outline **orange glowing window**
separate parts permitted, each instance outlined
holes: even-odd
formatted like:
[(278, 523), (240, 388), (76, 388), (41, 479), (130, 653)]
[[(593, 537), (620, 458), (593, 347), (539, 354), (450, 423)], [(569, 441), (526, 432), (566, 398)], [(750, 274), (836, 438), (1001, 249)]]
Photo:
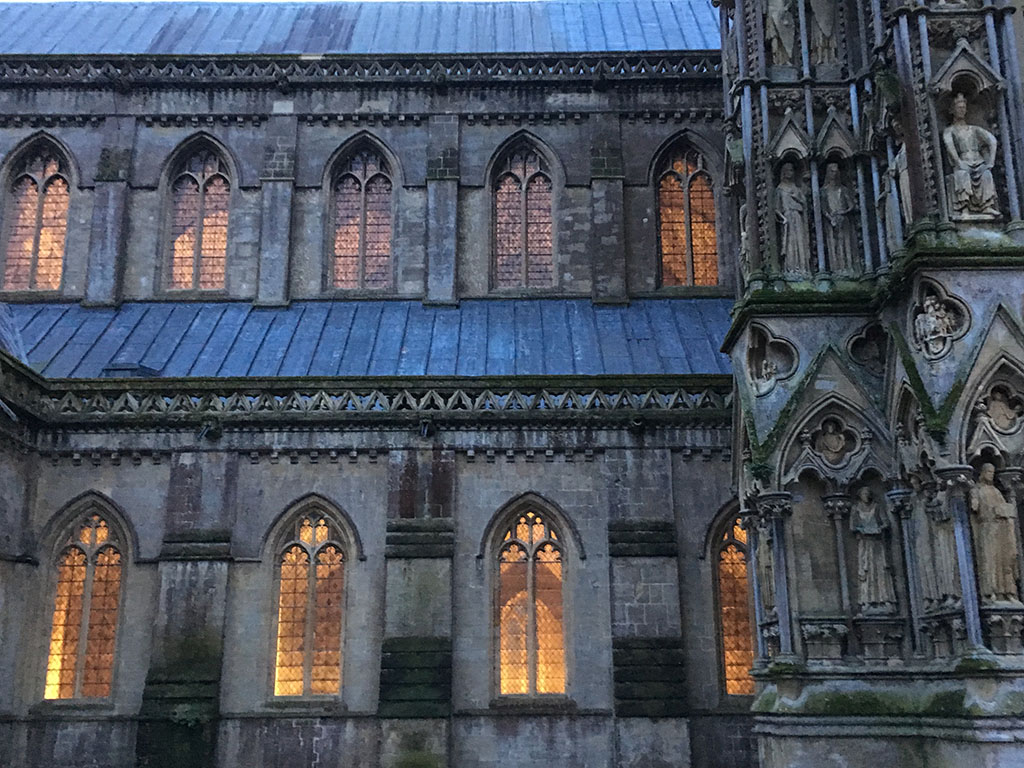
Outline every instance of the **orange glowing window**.
[(750, 674), (754, 659), (754, 638), (751, 618), (746, 556), (747, 535), (737, 519), (729, 531), (724, 533), (718, 548), (718, 579), (724, 674), (726, 693), (730, 695), (751, 695), (755, 692), (754, 681)]
[(122, 576), (122, 556), (107, 524), (99, 514), (90, 513), (80, 522), (59, 558), (57, 581), (44, 694), (46, 699), (89, 698), (105, 698), (110, 696), (113, 670)]
[(494, 189), (494, 284), (497, 289), (538, 288), (552, 287), (554, 281), (553, 248), (552, 184), (550, 174), (541, 156), (533, 150), (524, 149), (512, 153), (498, 169)]
[(168, 286), (176, 290), (222, 290), (225, 286), (228, 224), (230, 201), (230, 183), (226, 166), (213, 151), (203, 149), (188, 157), (181, 166), (171, 185), (171, 207)]
[(497, 613), (499, 656), (499, 691), (503, 695), (565, 694), (566, 686), (563, 598), (563, 565), (560, 536), (539, 514), (528, 512), (518, 516), (504, 535), (498, 557)]
[(343, 166), (333, 185), (333, 287), (339, 289), (387, 289), (391, 284), (392, 213), (392, 183), (388, 166), (381, 155), (366, 149), (354, 155)]
[(661, 284), (667, 286), (714, 286), (718, 284), (718, 260), (715, 203), (711, 177), (705, 168), (702, 156), (692, 151), (675, 153), (660, 176), (658, 184), (658, 224), (661, 266)]
[(326, 518), (314, 515), (302, 517), (294, 526), (292, 540), (285, 544), (280, 559), (276, 656), (274, 691), (276, 696), (335, 695), (340, 691), (344, 584), (344, 556), (336, 527)]
[(29, 156), (21, 165), (10, 188), (6, 220), (3, 290), (59, 290), (62, 280), (70, 189), (66, 166), (54, 153), (44, 149)]

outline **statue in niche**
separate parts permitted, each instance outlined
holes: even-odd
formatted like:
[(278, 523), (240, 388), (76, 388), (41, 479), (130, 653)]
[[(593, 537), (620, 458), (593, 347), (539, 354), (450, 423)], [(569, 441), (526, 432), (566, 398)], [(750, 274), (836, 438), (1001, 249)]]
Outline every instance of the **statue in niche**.
[(771, 521), (759, 517), (757, 522), (758, 540), (756, 554), (756, 566), (760, 596), (762, 607), (766, 615), (772, 612), (775, 606), (775, 592), (772, 547), (772, 528)]
[(956, 319), (947, 309), (935, 294), (928, 294), (924, 299), (921, 312), (914, 318), (914, 339), (928, 357), (937, 358), (945, 354), (948, 350), (952, 342), (952, 338), (956, 330)]
[(1001, 387), (993, 387), (989, 395), (985, 409), (987, 416), (995, 428), (1004, 433), (1013, 433), (1020, 425), (1021, 417), (1024, 412), (1024, 408), (1018, 399), (1012, 398), (1009, 392)]
[(857, 600), (861, 615), (887, 615), (896, 611), (896, 595), (889, 562), (886, 535), (889, 525), (870, 488), (863, 487), (859, 490), (857, 499), (852, 505), (850, 526), (857, 539)]
[(972, 515), (972, 529), (976, 556), (980, 598), (983, 604), (1004, 603), (1019, 604), (1018, 580), (1019, 576), (1017, 534), (1017, 513), (1014, 503), (1006, 500), (1003, 494), (994, 484), (995, 468), (992, 463), (985, 463), (980, 467), (978, 483), (971, 489), (970, 504)]
[(826, 166), (825, 179), (821, 191), (821, 202), (826, 253), (831, 271), (835, 273), (850, 274), (856, 271), (855, 241), (852, 215), (858, 207), (851, 191), (843, 184), (838, 163), (831, 162)]
[(793, 7), (793, 0), (767, 0), (767, 13), (765, 29), (766, 39), (774, 66), (794, 67), (794, 54), (796, 50), (796, 18)]
[(837, 419), (827, 419), (822, 422), (822, 427), (814, 444), (814, 450), (822, 456), (830, 465), (840, 465), (851, 451), (850, 441), (844, 431), (843, 426)]
[(946, 506), (933, 488), (926, 489), (916, 476), (911, 476), (911, 485), (915, 492), (914, 500), (919, 534), (917, 538), (922, 586), (926, 610), (933, 612), (956, 607), (960, 600), (960, 588), (953, 519)]
[(739, 208), (740, 240), (740, 257), (741, 271), (744, 276), (750, 275), (751, 270), (751, 266), (748, 228), (750, 224), (748, 213), (748, 204), (742, 203)]
[(969, 103), (964, 93), (957, 93), (952, 102), (952, 122), (943, 132), (942, 136), (951, 172), (947, 177), (947, 190), (951, 219), (964, 221), (996, 219), (1001, 215), (992, 170), (994, 166), (998, 144), (995, 136), (985, 128), (965, 122)]
[(804, 275), (809, 274), (811, 261), (807, 212), (807, 197), (803, 189), (796, 183), (796, 171), (793, 163), (787, 162), (782, 165), (780, 172), (780, 180), (775, 191), (775, 209), (780, 231), (779, 236), (781, 263), (783, 274)]
[(810, 0), (810, 48), (815, 61), (820, 64), (836, 64), (839, 58), (837, 31), (838, 11), (838, 4), (833, 0)]

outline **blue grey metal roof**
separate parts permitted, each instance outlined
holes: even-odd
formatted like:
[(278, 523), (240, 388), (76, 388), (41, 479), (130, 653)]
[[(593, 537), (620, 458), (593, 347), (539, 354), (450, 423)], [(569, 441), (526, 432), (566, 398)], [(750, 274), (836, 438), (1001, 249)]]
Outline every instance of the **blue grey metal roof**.
[(626, 306), (596, 306), (589, 300), (539, 299), (535, 300), (468, 300), (453, 308), (424, 307), (420, 301), (298, 301), (285, 308), (255, 308), (248, 303), (128, 302), (117, 308), (86, 308), (74, 303), (12, 304), (13, 320), (23, 340), (27, 363), (49, 378), (87, 378), (146, 374), (168, 377), (585, 375), (730, 374), (729, 358), (718, 351), (729, 325), (730, 299), (643, 299)]
[(20, 360), (24, 359), (24, 350), (19, 329), (16, 325), (14, 319), (13, 314), (7, 305), (0, 303), (0, 349)]
[(388, 54), (559, 53), (708, 50), (720, 48), (718, 15), (710, 0), (534, 0), (522, 2), (98, 2), (0, 3), (0, 51), (9, 55), (144, 55), (335, 54), (377, 55)]

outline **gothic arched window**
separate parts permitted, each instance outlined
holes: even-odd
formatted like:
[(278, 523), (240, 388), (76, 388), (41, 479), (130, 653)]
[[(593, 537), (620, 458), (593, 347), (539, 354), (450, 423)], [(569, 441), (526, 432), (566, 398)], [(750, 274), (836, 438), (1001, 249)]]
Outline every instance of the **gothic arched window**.
[(345, 555), (338, 528), (330, 518), (318, 513), (300, 515), (291, 527), (289, 538), (278, 551), (278, 609), (274, 692), (276, 696), (335, 695), (340, 692)]
[(494, 220), (493, 227), (494, 249), (494, 287), (500, 289), (531, 288), (550, 288), (554, 279), (553, 248), (552, 180), (547, 164), (539, 153), (527, 146), (512, 151), (497, 167), (494, 178)]
[(387, 289), (391, 284), (392, 210), (392, 186), (391, 173), (387, 163), (380, 154), (370, 149), (365, 149), (353, 155), (341, 165), (332, 185), (333, 236), (332, 241), (332, 286), (338, 289)]
[(171, 182), (171, 212), (169, 253), (168, 288), (176, 290), (223, 290), (225, 285), (228, 228), (231, 182), (226, 164), (213, 149), (202, 148), (189, 155), (178, 166)]
[(703, 156), (693, 150), (673, 152), (659, 175), (657, 192), (659, 239), (661, 267), (661, 284), (665, 286), (714, 286), (718, 284), (718, 257), (715, 202), (711, 177), (705, 167)]
[(563, 602), (564, 566), (560, 536), (544, 515), (531, 510), (516, 516), (510, 527), (506, 529), (497, 552), (496, 622), (498, 627), (499, 690), (502, 695), (564, 694), (566, 690), (565, 637)]
[(747, 534), (737, 518), (722, 535), (716, 546), (716, 555), (723, 666), (725, 688), (727, 695), (752, 695), (754, 691), (754, 679), (749, 675), (754, 659), (754, 638), (750, 607), (751, 601), (747, 569)]
[(105, 698), (110, 696), (112, 680), (122, 578), (122, 549), (108, 523), (98, 512), (89, 511), (76, 523), (57, 559), (57, 582), (51, 629), (44, 695), (46, 699)]
[(62, 280), (70, 191), (69, 177), (65, 161), (55, 152), (44, 146), (26, 155), (25, 159), (18, 165), (9, 189), (6, 222), (3, 285), (3, 290), (59, 290)]

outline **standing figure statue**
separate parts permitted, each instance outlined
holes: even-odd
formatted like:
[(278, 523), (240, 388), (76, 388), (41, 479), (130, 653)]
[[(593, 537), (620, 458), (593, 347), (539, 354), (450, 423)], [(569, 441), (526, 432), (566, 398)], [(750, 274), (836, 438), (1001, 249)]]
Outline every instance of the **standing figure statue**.
[(838, 62), (839, 57), (837, 33), (837, 25), (839, 4), (834, 0), (810, 0), (810, 6), (811, 12), (809, 21), (810, 31), (810, 38), (809, 43), (813, 58), (818, 64), (834, 64)]
[(794, 164), (786, 161), (781, 167), (779, 183), (775, 191), (775, 209), (780, 228), (779, 238), (781, 267), (784, 274), (808, 275), (811, 263), (807, 210), (808, 202), (805, 192), (796, 182), (796, 174)]
[(766, 39), (771, 56), (773, 65), (778, 66), (790, 67), (794, 66), (797, 36), (796, 27), (796, 18), (793, 7), (793, 0), (768, 0), (765, 28)]
[(933, 486), (926, 487), (918, 478), (912, 476), (911, 483), (915, 493), (915, 515), (917, 532), (919, 565), (926, 612), (934, 612), (956, 607), (960, 601), (959, 569), (956, 551), (954, 521), (945, 502)]
[(952, 122), (943, 132), (942, 137), (951, 171), (947, 178), (947, 190), (951, 217), (955, 220), (991, 220), (1001, 216), (992, 172), (995, 162), (998, 143), (995, 136), (983, 127), (966, 123), (968, 104), (967, 97), (962, 93), (957, 93), (953, 100), (952, 109)]
[(760, 516), (757, 521), (758, 536), (756, 554), (756, 566), (761, 603), (765, 617), (772, 615), (775, 608), (775, 590), (772, 545), (772, 525), (770, 521)]
[(858, 207), (851, 191), (843, 185), (839, 164), (832, 162), (826, 166), (825, 180), (821, 190), (821, 196), (825, 245), (830, 268), (833, 273), (848, 274), (856, 272), (855, 241), (852, 215)]
[(893, 579), (890, 569), (885, 534), (889, 526), (870, 488), (864, 487), (859, 490), (857, 499), (852, 507), (850, 528), (857, 538), (857, 601), (861, 615), (887, 615), (896, 611), (896, 598)]
[(994, 484), (995, 468), (992, 463), (984, 463), (980, 469), (978, 483), (971, 491), (970, 503), (974, 544), (977, 561), (977, 571), (980, 597), (983, 604), (1004, 603), (1019, 604), (1018, 581), (1019, 577), (1017, 531), (1017, 513), (1014, 503), (1006, 500), (1002, 493)]

